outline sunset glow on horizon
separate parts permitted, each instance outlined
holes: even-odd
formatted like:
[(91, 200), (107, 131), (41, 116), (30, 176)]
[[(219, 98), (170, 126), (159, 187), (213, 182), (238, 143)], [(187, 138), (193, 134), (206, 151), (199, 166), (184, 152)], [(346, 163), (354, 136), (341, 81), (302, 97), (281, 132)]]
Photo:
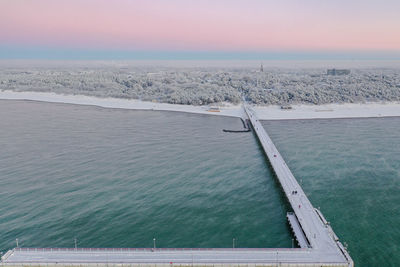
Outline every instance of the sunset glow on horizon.
[(232, 0), (199, 1), (187, 0), (116, 0), (112, 1), (100, 0), (3, 0), (0, 4), (0, 42), (2, 46), (44, 47), (76, 49), (180, 51), (303, 51), (400, 51), (400, 45), (400, 1), (385, 1), (371, 0), (361, 1), (322, 1), (312, 0), (298, 1), (294, 0), (272, 1), (250, 0), (246, 1)]

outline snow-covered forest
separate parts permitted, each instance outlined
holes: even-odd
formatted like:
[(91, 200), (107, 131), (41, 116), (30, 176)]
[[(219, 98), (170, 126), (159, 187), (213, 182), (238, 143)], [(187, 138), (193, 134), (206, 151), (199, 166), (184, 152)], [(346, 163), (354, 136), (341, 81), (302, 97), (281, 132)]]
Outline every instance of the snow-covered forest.
[(283, 105), (303, 103), (308, 104), (343, 103), (349, 103), (379, 101), (400, 101), (400, 69), (351, 69), (350, 75), (334, 76), (328, 76), (325, 69), (266, 69), (262, 72), (257, 69), (246, 68), (240, 69), (197, 68), (135, 67), (130, 68), (110, 67), (99, 68), (79, 67), (66, 67), (53, 68), (33, 68), (25, 69), (4, 67), (0, 69), (0, 90), (29, 91), (51, 92), (69, 94), (79, 94), (92, 96), (137, 99), (147, 101), (155, 101), (168, 103), (202, 105), (223, 102), (240, 103), (242, 93), (250, 101), (256, 104), (267, 105), (274, 104)]

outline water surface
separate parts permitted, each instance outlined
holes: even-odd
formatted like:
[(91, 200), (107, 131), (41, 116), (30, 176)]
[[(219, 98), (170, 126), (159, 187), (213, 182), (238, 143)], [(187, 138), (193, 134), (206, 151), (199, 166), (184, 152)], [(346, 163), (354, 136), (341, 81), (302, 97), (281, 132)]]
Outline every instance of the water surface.
[[(21, 247), (72, 247), (76, 236), (79, 247), (151, 247), (155, 236), (158, 247), (231, 247), (233, 237), (238, 247), (290, 247), (292, 237), (284, 215), (290, 210), (255, 138), (252, 133), (234, 134), (222, 133), (223, 128), (238, 129), (242, 127), (240, 120), (233, 118), (170, 112), (132, 111), (81, 106), (19, 101), (0, 101), (0, 237), (0, 252), (15, 247), (15, 238), (19, 238)], [(341, 240), (346, 243), (357, 266), (400, 266), (400, 209), (400, 118), (380, 118), (376, 119), (349, 119), (269, 121), (263, 124), (313, 204), (320, 208)]]
[(265, 163), (265, 159), (252, 133), (236, 134), (223, 133), (222, 128), (241, 129), (243, 123), (236, 118), (168, 112), (139, 111), (108, 109), (85, 106), (17, 101), (0, 101), (0, 179), (1, 183), (0, 204), (0, 250), (4, 251), (15, 246), (15, 239), (19, 238), (21, 247), (72, 247), (76, 236), (79, 247), (151, 247), (155, 236), (158, 247), (232, 247), (232, 239), (236, 238), (236, 247), (291, 247), (291, 235), (285, 218), (286, 210), (281, 192)]

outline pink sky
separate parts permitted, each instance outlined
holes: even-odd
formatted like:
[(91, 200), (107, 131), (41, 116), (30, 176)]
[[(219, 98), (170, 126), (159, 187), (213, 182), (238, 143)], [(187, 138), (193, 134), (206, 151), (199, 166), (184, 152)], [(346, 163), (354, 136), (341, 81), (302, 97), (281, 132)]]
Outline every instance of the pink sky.
[(133, 0), (0, 0), (0, 42), (4, 45), (43, 46), (77, 48), (145, 50), (206, 50), (239, 51), (296, 50), (312, 51), (317, 50), (361, 50), (400, 51), (400, 1), (386, 0), (367, 0), (363, 1), (353, 0), (320, 1), (314, 0), (284, 0), (280, 1), (258, 0)]

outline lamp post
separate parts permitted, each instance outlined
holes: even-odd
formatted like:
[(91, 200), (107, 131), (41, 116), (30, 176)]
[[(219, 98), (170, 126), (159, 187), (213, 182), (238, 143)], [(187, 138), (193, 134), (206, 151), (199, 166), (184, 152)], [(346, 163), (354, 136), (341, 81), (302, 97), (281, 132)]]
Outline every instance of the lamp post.
[(75, 251), (76, 249), (77, 251), (77, 238), (74, 238)]
[(153, 238), (153, 248), (156, 249), (156, 238)]
[(17, 249), (19, 246), (19, 241), (17, 237), (16, 239), (16, 243)]
[(233, 238), (232, 243), (232, 248), (235, 248), (235, 240), (237, 239)]

